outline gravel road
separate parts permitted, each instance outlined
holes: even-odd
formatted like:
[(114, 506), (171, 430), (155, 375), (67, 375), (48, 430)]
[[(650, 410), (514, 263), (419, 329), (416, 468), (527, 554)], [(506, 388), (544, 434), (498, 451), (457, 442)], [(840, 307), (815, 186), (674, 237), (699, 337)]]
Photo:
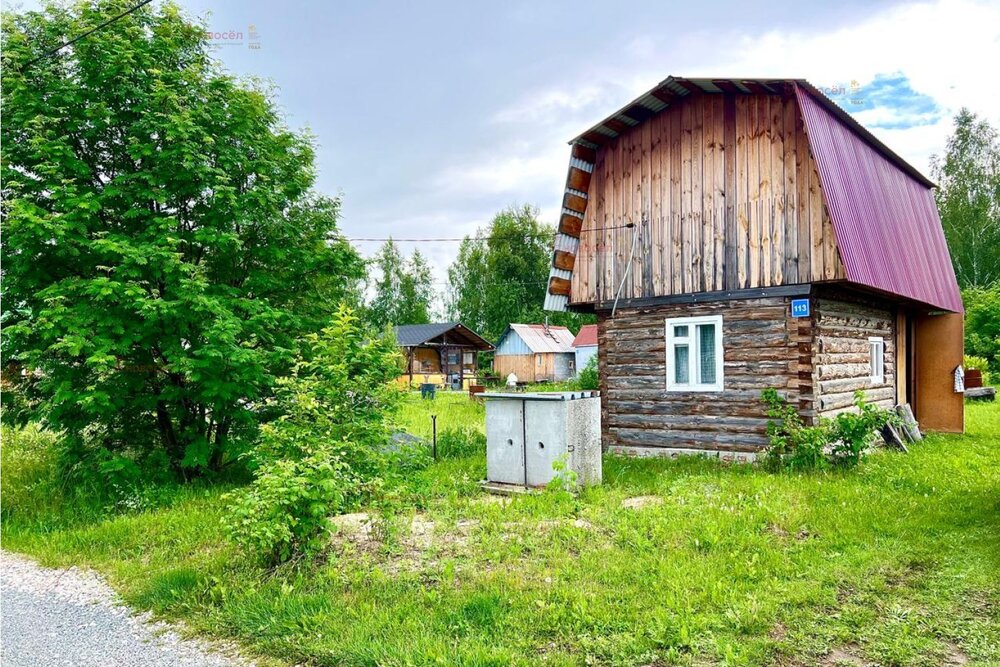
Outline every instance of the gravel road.
[(181, 638), (174, 627), (164, 623), (151, 621), (147, 615), (138, 615), (120, 602), (115, 594), (98, 574), (77, 568), (63, 569), (44, 568), (25, 558), (0, 551), (0, 663), (5, 667), (163, 667), (180, 665), (194, 667), (252, 667), (253, 663), (239, 657), (231, 647), (215, 646), (202, 641)]

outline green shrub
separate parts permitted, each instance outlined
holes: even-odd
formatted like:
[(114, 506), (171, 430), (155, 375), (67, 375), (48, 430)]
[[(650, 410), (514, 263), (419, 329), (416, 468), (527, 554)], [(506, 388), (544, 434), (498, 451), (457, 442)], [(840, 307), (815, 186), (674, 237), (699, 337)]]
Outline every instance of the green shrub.
[(326, 517), (374, 495), (384, 485), (386, 478), (402, 474), (393, 464), (411, 465), (412, 453), (396, 451), (390, 446), (391, 417), (398, 407), (403, 393), (396, 385), (401, 359), (394, 337), (367, 329), (348, 307), (340, 307), (330, 326), (304, 340), (305, 355), (296, 365), (291, 375), (280, 382), (275, 403), (283, 413), (280, 418), (261, 427), (261, 441), (250, 456), (257, 471), (250, 487), (230, 495), (230, 515), (224, 522), (234, 541), (276, 564), (298, 555), (312, 555), (324, 541)]
[(762, 394), (762, 399), (767, 407), (769, 444), (765, 456), (765, 463), (771, 470), (812, 470), (825, 468), (830, 464), (852, 467), (860, 463), (866, 453), (880, 435), (880, 430), (888, 424), (898, 425), (900, 421), (894, 412), (866, 402), (864, 391), (855, 391), (854, 404), (858, 411), (847, 411), (840, 413), (832, 419), (822, 419), (818, 426), (806, 426), (794, 406), (790, 405), (776, 390), (768, 388)]
[(856, 466), (868, 450), (880, 436), (880, 430), (888, 424), (899, 425), (901, 419), (892, 411), (883, 409), (865, 401), (864, 391), (858, 390), (854, 396), (854, 402), (857, 412), (849, 411), (841, 412), (829, 422), (831, 450), (831, 460), (838, 465)]
[(989, 366), (996, 369), (1000, 363), (1000, 286), (991, 288), (970, 288), (963, 291), (962, 295), (966, 310), (965, 319), (965, 352), (969, 355), (985, 359)]
[(823, 469), (828, 465), (824, 450), (829, 440), (828, 427), (824, 424), (813, 426), (806, 426), (795, 407), (790, 404), (772, 388), (763, 390), (762, 399), (767, 407), (767, 415), (770, 420), (767, 426), (767, 432), (769, 443), (764, 460), (767, 467), (773, 470), (789, 469), (796, 470)]
[(597, 355), (590, 358), (584, 368), (579, 371), (578, 378), (579, 386), (581, 390), (598, 390), (600, 386), (599, 382), (598, 365)]
[(272, 563), (284, 562), (297, 555), (310, 556), (320, 551), (327, 543), (330, 531), (329, 516), (342, 508), (350, 495), (355, 492), (357, 483), (349, 469), (329, 444), (317, 444), (310, 453), (298, 459), (277, 459), (264, 463), (258, 471), (254, 481), (247, 489), (223, 496), (230, 503), (224, 526), (231, 539), (248, 552), (260, 555)]

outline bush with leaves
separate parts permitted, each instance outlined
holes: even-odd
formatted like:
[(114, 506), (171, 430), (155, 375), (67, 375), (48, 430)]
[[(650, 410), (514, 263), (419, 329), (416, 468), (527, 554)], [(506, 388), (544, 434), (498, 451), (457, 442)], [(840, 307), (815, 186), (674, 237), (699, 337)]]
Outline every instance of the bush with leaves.
[(589, 359), (584, 368), (580, 370), (577, 379), (581, 390), (599, 390), (599, 385), (598, 362), (596, 354)]
[(824, 450), (828, 443), (829, 435), (827, 427), (823, 424), (815, 426), (806, 426), (796, 408), (788, 403), (774, 388), (763, 390), (762, 399), (767, 407), (767, 415), (770, 420), (767, 425), (767, 434), (770, 443), (764, 458), (765, 464), (769, 469), (776, 470), (786, 469), (795, 470), (820, 469), (827, 467), (827, 461)]
[(882, 428), (888, 424), (897, 425), (901, 422), (895, 412), (883, 409), (865, 400), (864, 392), (859, 390), (854, 393), (855, 411), (843, 411), (831, 419), (822, 419), (819, 425), (806, 426), (796, 408), (770, 387), (762, 392), (762, 399), (767, 407), (769, 444), (765, 456), (765, 463), (771, 470), (810, 470), (827, 468), (830, 464), (849, 467), (857, 465), (876, 441)]
[(965, 353), (984, 359), (994, 369), (1000, 368), (1000, 285), (991, 288), (965, 289), (962, 294), (966, 310), (965, 319)]
[[(300, 336), (321, 329), (337, 303), (354, 295), (365, 264), (355, 250), (337, 234), (338, 201), (313, 193), (315, 141), (308, 133), (289, 130), (270, 87), (228, 75), (214, 57), (204, 25), (187, 17), (173, 2), (146, 4), (123, 16), (121, 0), (94, 0), (86, 2), (43, 2), (39, 11), (2, 13), (2, 164), (3, 201), (0, 292), (4, 303), (2, 365), (14, 364), (29, 371), (3, 378), (17, 385), (24, 417), (45, 423), (86, 447), (116, 452), (161, 449), (173, 470), (186, 476), (222, 468), (255, 439), (261, 403), (272, 395), (275, 379), (289, 372)], [(42, 57), (45, 50), (100, 23), (105, 26), (54, 57)], [(83, 440), (81, 434), (92, 425), (93, 440)]]
[(832, 462), (839, 465), (856, 466), (880, 436), (880, 431), (888, 424), (897, 425), (901, 423), (895, 412), (880, 408), (874, 404), (866, 402), (864, 392), (859, 390), (854, 393), (854, 404), (858, 411), (843, 411), (829, 421), (830, 443), (830, 454)]
[(253, 483), (246, 489), (230, 494), (231, 510), (224, 524), (234, 540), (273, 562), (281, 562), (299, 554), (312, 554), (323, 542), (328, 529), (326, 517), (377, 493), (395, 458), (389, 447), (390, 421), (403, 395), (394, 382), (401, 372), (401, 357), (393, 337), (366, 328), (350, 308), (341, 306), (329, 327), (303, 341), (305, 356), (297, 362), (291, 375), (280, 381), (274, 406), (284, 414), (261, 429), (261, 441), (251, 456), (257, 471)]
[(350, 495), (356, 491), (356, 478), (330, 443), (313, 445), (309, 454), (297, 459), (291, 458), (268, 461), (258, 470), (254, 481), (246, 490), (226, 496), (231, 502), (225, 524), (234, 541), (249, 553), (258, 554), (271, 563), (282, 563), (296, 556), (308, 556), (323, 550), (329, 535), (329, 516), (343, 506)]

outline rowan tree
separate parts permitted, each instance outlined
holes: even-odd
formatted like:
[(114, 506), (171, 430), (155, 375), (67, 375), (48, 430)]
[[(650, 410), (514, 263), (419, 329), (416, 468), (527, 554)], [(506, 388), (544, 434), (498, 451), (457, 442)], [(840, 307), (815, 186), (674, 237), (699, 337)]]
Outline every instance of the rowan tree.
[(335, 235), (339, 201), (314, 194), (314, 145), (309, 134), (287, 128), (268, 86), (233, 78), (211, 57), (204, 27), (169, 3), (145, 6), (48, 57), (42, 53), (124, 11), (132, 4), (119, 0), (95, 0), (70, 5), (46, 4), (41, 11), (2, 14), (2, 103), (4, 365), (14, 361), (23, 370), (14, 377), (31, 398), (32, 416), (61, 429), (79, 446), (112, 450), (165, 451), (176, 470), (220, 467), (240, 437), (253, 429), (277, 376), (287, 371), (302, 336), (323, 327), (340, 301), (354, 293), (364, 265), (353, 249)]

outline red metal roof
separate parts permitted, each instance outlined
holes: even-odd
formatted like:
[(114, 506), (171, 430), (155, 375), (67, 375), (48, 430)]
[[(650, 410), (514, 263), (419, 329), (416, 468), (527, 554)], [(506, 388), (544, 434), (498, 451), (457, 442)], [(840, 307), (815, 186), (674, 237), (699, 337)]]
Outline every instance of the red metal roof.
[(598, 345), (598, 332), (596, 324), (590, 324), (582, 327), (572, 343), (573, 347), (595, 346)]
[(819, 172), (822, 189), (834, 229), (840, 254), (849, 281), (885, 292), (906, 297), (945, 310), (963, 312), (962, 302), (932, 190), (895, 164), (882, 151), (828, 110), (825, 105), (797, 84), (795, 90), (802, 112), (809, 141)]

